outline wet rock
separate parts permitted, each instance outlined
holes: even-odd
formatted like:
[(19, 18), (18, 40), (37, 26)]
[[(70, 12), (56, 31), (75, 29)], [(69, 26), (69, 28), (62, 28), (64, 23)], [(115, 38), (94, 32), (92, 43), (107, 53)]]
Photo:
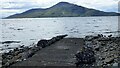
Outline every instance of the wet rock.
[(60, 40), (67, 36), (68, 35), (61, 35), (59, 36), (53, 37), (52, 39), (48, 40), (43, 39), (43, 40), (38, 41), (37, 46), (39, 46), (43, 48), (50, 45), (51, 44), (55, 43), (55, 42)]
[(113, 63), (113, 66), (118, 66), (118, 63)]
[(2, 42), (2, 44), (6, 44), (15, 43), (20, 43), (20, 41), (4, 41), (6, 42)]
[(103, 37), (103, 35), (102, 34), (98, 34), (98, 37)]
[(99, 42), (104, 41), (111, 41), (111, 38), (102, 38), (98, 39)]
[(15, 61), (21, 57), (21, 56), (18, 55), (12, 58), (12, 59), (5, 63), (6, 64), (2, 66), (4, 67), (5, 66), (9, 66), (14, 63), (17, 62)]
[(104, 36), (101, 34), (102, 35), (98, 34), (98, 36), (94, 36), (90, 35), (91, 36), (86, 36), (85, 39), (87, 41), (91, 41), (97, 39)]
[(112, 63), (114, 60), (114, 58), (105, 58), (104, 62), (108, 63)]
[(19, 28), (16, 30), (24, 30), (20, 28)]
[(85, 39), (87, 41), (92, 41), (93, 37), (94, 36), (86, 36)]
[(112, 33), (111, 35), (108, 35), (108, 37), (112, 37)]
[(21, 45), (20, 48), (22, 48), (26, 45)]
[(60, 35), (56, 37), (56, 38), (60, 40), (61, 39), (62, 39), (67, 36), (69, 35), (66, 34), (64, 35)]
[(47, 44), (48, 40), (40, 40), (39, 42), (38, 40), (37, 46), (41, 46), (43, 48), (47, 46)]

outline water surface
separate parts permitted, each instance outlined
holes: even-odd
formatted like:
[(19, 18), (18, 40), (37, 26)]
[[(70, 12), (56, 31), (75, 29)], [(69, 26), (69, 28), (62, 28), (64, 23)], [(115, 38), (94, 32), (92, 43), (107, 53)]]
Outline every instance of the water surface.
[(0, 47), (1, 48), (4, 50), (12, 49), (21, 45), (30, 46), (30, 44), (35, 43), (39, 40), (42, 39), (48, 39), (58, 35), (64, 34), (68, 34), (68, 37), (74, 37), (81, 38), (86, 36), (87, 35), (95, 35), (100, 33), (106, 35), (113, 34), (113, 36), (118, 36), (118, 17), (116, 16), (110, 17), (70, 17), (54, 18), (29, 18), (13, 19), (1, 19), (0, 23), (1, 29), (0, 35), (1, 37), (1, 42), (6, 41), (22, 41), (19, 43), (1, 44)]

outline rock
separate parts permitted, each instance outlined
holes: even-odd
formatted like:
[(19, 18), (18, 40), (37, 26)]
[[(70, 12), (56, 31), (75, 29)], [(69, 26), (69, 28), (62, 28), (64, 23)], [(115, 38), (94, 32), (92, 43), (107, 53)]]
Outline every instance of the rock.
[(66, 34), (64, 35), (60, 35), (55, 38), (57, 38), (62, 39), (67, 36), (69, 35)]
[(103, 57), (98, 58), (101, 60), (102, 60), (106, 59)]
[(16, 62), (16, 60), (20, 58), (22, 56), (18, 55), (14, 57), (3, 65), (6, 66), (10, 66), (12, 64)]
[(107, 66), (110, 66), (110, 64), (107, 64)]
[(99, 51), (100, 47), (99, 45), (96, 45), (94, 49), (97, 51)]
[(107, 52), (108, 50), (109, 49), (105, 49), (104, 52)]
[(26, 45), (22, 45), (22, 46), (19, 47), (22, 48)]
[(76, 54), (75, 54), (77, 62), (76, 61), (76, 66), (79, 66), (81, 64), (90, 64), (94, 62), (95, 62), (94, 51), (90, 48), (88, 48), (84, 50), (83, 51)]
[(110, 47), (110, 51), (114, 50), (113, 46), (111, 49)]
[(108, 63), (112, 63), (114, 60), (114, 58), (105, 58), (104, 62)]
[(102, 34), (98, 34), (98, 37), (103, 37), (103, 35)]
[(113, 66), (118, 66), (118, 63), (113, 63)]
[(35, 51), (30, 50), (26, 53), (27, 57), (28, 58), (32, 57), (35, 53)]
[(10, 59), (9, 60), (13, 58), (13, 56), (12, 55), (8, 55), (7, 54), (6, 59)]
[(14, 54), (14, 56), (18, 55), (20, 52), (19, 51), (15, 51)]
[(16, 30), (24, 30), (20, 28), (19, 28)]
[(24, 52), (29, 50), (31, 48), (27, 47), (23, 47), (22, 51), (23, 49), (23, 53)]
[(38, 47), (33, 47), (29, 50), (36, 52), (40, 50), (42, 48)]
[(43, 48), (52, 44), (55, 43), (55, 42), (60, 40), (61, 39), (62, 39), (68, 35), (61, 35), (59, 36), (53, 37), (52, 39), (48, 40), (43, 39), (43, 40), (38, 41), (37, 46), (41, 46)]
[(107, 44), (104, 42), (102, 42), (101, 45), (104, 46)]
[(99, 36), (95, 36), (89, 35), (91, 36), (86, 36), (85, 39), (87, 41), (91, 41), (99, 38)]
[(92, 41), (93, 37), (94, 36), (86, 36), (85, 39), (87, 41)]
[(111, 35), (108, 35), (108, 37), (112, 37), (112, 33)]
[(3, 65), (8, 62), (8, 59), (4, 59), (3, 61), (2, 59), (2, 65)]
[(20, 41), (4, 41), (6, 42), (2, 42), (2, 44), (6, 44), (15, 43), (20, 43)]
[(107, 42), (113, 40), (111, 38), (107, 38), (103, 37), (104, 38), (99, 38), (98, 41), (100, 42), (104, 42), (102, 41)]
[(49, 41), (44, 39), (39, 41), (38, 40), (37, 46), (39, 46), (43, 48), (47, 46), (47, 41)]

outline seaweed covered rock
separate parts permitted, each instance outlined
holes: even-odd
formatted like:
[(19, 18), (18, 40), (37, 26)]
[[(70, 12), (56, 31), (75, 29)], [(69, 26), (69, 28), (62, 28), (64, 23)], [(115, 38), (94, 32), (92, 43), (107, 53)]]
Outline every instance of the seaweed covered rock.
[(37, 46), (39, 46), (43, 48), (47, 46), (48, 45), (48, 41), (50, 40), (46, 40), (45, 39), (38, 41)]
[(48, 40), (43, 39), (39, 41), (38, 40), (37, 46), (38, 46), (43, 48), (52, 44), (55, 43), (55, 42), (60, 40), (67, 36), (68, 35), (62, 35), (54, 37), (52, 39)]

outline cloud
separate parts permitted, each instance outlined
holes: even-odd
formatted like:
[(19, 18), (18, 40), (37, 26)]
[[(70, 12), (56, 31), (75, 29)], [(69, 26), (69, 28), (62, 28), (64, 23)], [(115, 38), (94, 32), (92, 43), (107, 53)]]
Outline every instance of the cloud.
[(98, 10), (107, 11), (118, 12), (118, 4), (119, 0), (0, 0), (0, 12), (3, 12), (1, 13), (3, 14), (0, 13), (0, 17), (2, 15), (2, 17), (5, 17), (7, 14), (7, 16), (12, 14), (19, 13), (20, 13), (26, 10), (34, 8), (47, 8), (59, 2), (63, 1), (72, 3), (82, 6), (89, 8), (98, 9)]

